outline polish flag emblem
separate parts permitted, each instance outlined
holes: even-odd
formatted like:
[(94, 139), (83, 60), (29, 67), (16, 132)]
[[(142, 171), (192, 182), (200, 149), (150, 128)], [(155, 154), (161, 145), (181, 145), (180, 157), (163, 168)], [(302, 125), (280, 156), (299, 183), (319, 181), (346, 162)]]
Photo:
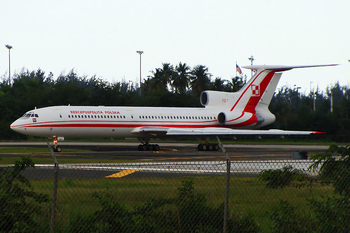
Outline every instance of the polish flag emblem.
[(36, 120), (38, 119), (34, 118), (32, 119), (34, 123), (38, 121)]
[(254, 83), (251, 87), (252, 93), (252, 95), (257, 96), (261, 95), (260, 94), (259, 87), (258, 85), (254, 85)]

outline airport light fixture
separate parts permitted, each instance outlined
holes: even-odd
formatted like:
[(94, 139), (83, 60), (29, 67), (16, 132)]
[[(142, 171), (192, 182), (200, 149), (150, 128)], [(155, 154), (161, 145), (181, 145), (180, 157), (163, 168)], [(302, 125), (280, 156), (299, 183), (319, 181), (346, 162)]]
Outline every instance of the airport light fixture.
[(11, 85), (11, 78), (10, 63), (10, 51), (12, 48), (12, 46), (10, 45), (5, 45), (5, 46), (9, 51), (9, 73), (8, 84)]
[(299, 98), (299, 94), (298, 90), (302, 88), (301, 87), (297, 87), (294, 83), (294, 91), (296, 88), (297, 96), (296, 94), (297, 98), (297, 108), (298, 110)]
[(311, 82), (310, 80), (310, 89), (311, 101), (312, 99), (311, 103), (313, 111), (315, 112), (315, 96), (314, 87), (311, 91), (311, 84), (313, 84), (312, 80)]
[(136, 51), (139, 55), (140, 53), (140, 97), (141, 95), (141, 55), (145, 52), (138, 50), (140, 51)]

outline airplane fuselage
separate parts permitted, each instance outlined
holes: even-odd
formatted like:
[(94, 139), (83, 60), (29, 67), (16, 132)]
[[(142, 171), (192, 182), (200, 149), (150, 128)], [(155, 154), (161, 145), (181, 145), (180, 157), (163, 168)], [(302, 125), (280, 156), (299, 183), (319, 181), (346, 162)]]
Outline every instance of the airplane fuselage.
[[(140, 127), (158, 127), (181, 128), (193, 128), (222, 127), (217, 118), (220, 109), (196, 108), (175, 108), (153, 107), (112, 107), (98, 106), (94, 107), (88, 106), (56, 106), (31, 110), (12, 124), (11, 128), (16, 131), (27, 135), (45, 137), (51, 137), (54, 135), (58, 137), (136, 137), (143, 136), (136, 129)], [(243, 114), (239, 111), (231, 120), (230, 128), (257, 128), (255, 124), (250, 124), (248, 120), (251, 118), (251, 114)]]

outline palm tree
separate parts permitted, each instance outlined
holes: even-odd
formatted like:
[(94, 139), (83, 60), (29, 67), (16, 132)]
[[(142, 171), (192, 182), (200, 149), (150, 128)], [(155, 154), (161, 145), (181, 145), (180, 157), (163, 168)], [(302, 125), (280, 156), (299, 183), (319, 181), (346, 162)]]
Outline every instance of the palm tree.
[(232, 91), (236, 92), (237, 91), (238, 91), (245, 85), (246, 81), (245, 79), (244, 81), (242, 76), (235, 76), (237, 77), (233, 77), (232, 80)]
[(162, 63), (163, 68), (156, 68), (155, 71), (151, 71), (153, 75), (154, 76), (149, 78), (151, 78), (151, 86), (150, 86), (152, 90), (161, 91), (167, 91), (168, 85), (170, 83), (171, 83), (172, 78), (174, 75), (174, 70), (173, 66), (168, 63)]
[(191, 73), (192, 73), (193, 77), (191, 77), (191, 85), (192, 91), (195, 96), (199, 96), (203, 91), (209, 88), (210, 84), (210, 77), (213, 76), (209, 73), (208, 72), (208, 68), (202, 65), (196, 65), (198, 66), (194, 67)]
[(166, 82), (166, 85), (172, 81), (174, 74), (175, 73), (173, 65), (170, 65), (170, 63), (162, 63), (163, 69), (162, 67), (162, 71), (164, 82)]
[(175, 71), (172, 81), (172, 85), (175, 89), (175, 92), (179, 93), (183, 93), (187, 91), (185, 90), (188, 88), (190, 80), (190, 74), (189, 72), (191, 68), (185, 63), (182, 64), (181, 62), (176, 66)]
[(153, 75), (154, 76), (149, 78), (151, 78), (150, 89), (152, 90), (161, 91), (165, 91), (167, 88), (167, 81), (164, 76), (163, 71), (161, 68), (156, 68), (156, 70), (155, 71), (151, 71)]
[(214, 82), (212, 84), (212, 89), (218, 91), (224, 91), (225, 89), (225, 80), (223, 80), (219, 77), (216, 77)]

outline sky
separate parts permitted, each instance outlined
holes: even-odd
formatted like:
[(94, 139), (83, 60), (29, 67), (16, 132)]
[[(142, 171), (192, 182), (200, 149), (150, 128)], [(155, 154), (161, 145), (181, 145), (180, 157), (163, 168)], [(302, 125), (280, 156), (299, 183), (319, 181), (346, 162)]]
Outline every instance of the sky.
[[(336, 63), (340, 66), (291, 70), (282, 75), (278, 88), (286, 85), (290, 87), (296, 86), (301, 87), (301, 92), (307, 94), (316, 87), (321, 91), (338, 82), (343, 86), (350, 86), (350, 43), (349, 17), (350, 1), (346, 0), (217, 0), (181, 0), (177, 1), (159, 0), (59, 0), (13, 0), (3, 2), (0, 11), (0, 46), (0, 78), (8, 78), (9, 51), (4, 45), (11, 44), (11, 74), (18, 73), (24, 68), (30, 71), (41, 69), (47, 73), (52, 72), (56, 79), (61, 73), (66, 74), (73, 69), (80, 76), (90, 77), (94, 75), (108, 82), (130, 81), (139, 83), (140, 65), (140, 55), (135, 52), (142, 49), (142, 80), (150, 75), (152, 70), (162, 67), (162, 63), (178, 64), (182, 62), (193, 68), (197, 65), (206, 65), (213, 76), (228, 80), (236, 75), (235, 63), (241, 66), (250, 65), (249, 57), (254, 56), (254, 65), (307, 65)], [(249, 77), (250, 70), (242, 70)]]

